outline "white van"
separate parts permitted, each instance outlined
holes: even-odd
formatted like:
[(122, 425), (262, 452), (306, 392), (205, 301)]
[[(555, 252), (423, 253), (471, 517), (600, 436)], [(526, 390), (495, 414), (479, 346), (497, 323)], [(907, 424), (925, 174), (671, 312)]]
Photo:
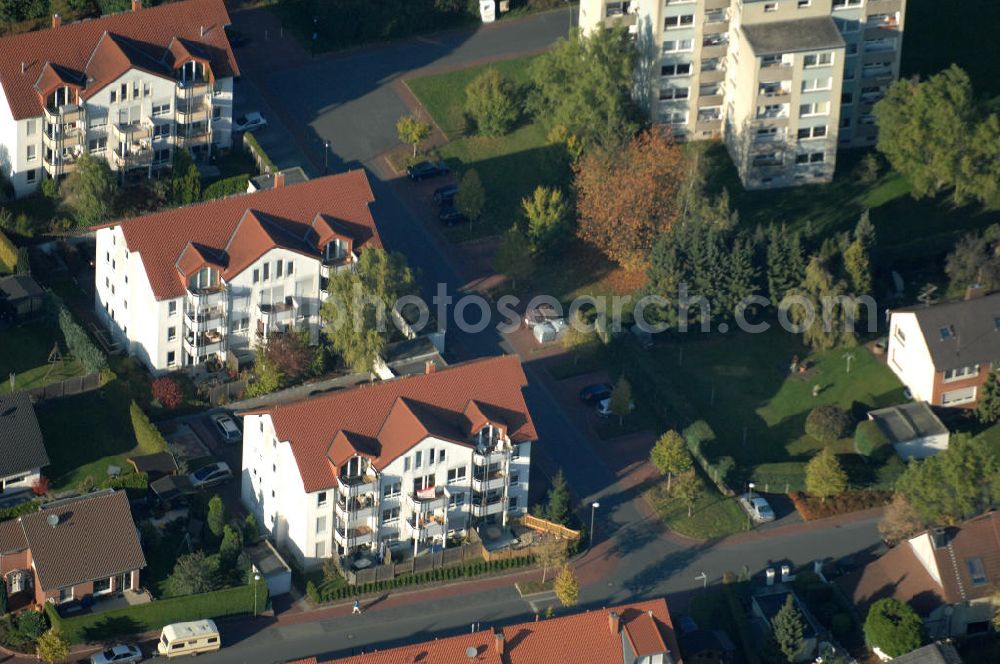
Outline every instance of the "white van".
[(197, 621), (177, 623), (168, 625), (163, 628), (157, 647), (158, 654), (169, 657), (192, 655), (219, 650), (221, 646), (220, 635), (214, 621), (205, 619)]

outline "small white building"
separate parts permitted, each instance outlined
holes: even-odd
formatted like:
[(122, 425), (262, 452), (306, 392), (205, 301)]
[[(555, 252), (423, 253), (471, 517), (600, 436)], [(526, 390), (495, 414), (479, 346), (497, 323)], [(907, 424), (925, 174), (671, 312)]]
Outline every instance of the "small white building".
[(271, 189), (109, 223), (96, 230), (95, 305), (98, 316), (110, 331), (112, 338), (156, 374), (196, 366), (212, 358), (224, 359), (228, 352), (254, 348), (276, 333), (303, 328), (318, 333), (319, 310), (331, 272), (352, 268), (363, 248), (382, 245), (369, 206), (374, 200), (365, 172), (357, 170), (286, 187), (279, 173)]
[(241, 490), (242, 500), (271, 538), (305, 567), (314, 567), (330, 556), (364, 552), (381, 553), (384, 547), (403, 546), (417, 554), (482, 523), (507, 524), (509, 517), (526, 514), (531, 447), (537, 436), (522, 393), (527, 381), (516, 355), (473, 361), (419, 375), (405, 377), (245, 413)]
[(104, 158), (123, 180), (128, 176), (145, 177), (171, 164), (174, 149), (186, 149), (196, 158), (207, 158), (216, 147), (229, 148), (232, 141), (233, 80), (240, 72), (224, 29), (231, 22), (223, 0), (188, 0), (143, 9), (141, 0), (133, 0), (130, 11), (64, 25), (58, 15), (54, 15), (51, 28), (0, 38), (0, 170), (19, 197), (33, 192), (45, 176), (56, 178), (71, 173), (84, 152)]
[(907, 403), (871, 411), (867, 414), (885, 435), (900, 457), (905, 461), (912, 459), (922, 459), (946, 450), (948, 446), (950, 434), (948, 430), (925, 401)]

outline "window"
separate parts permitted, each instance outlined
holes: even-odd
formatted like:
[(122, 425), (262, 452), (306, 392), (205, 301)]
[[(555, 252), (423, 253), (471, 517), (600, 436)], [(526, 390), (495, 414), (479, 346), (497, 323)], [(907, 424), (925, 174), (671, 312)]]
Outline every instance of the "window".
[(841, 105), (849, 105), (853, 103), (853, 93), (849, 92), (843, 92), (841, 98)]
[[(965, 560), (973, 586), (982, 586), (987, 584), (988, 580), (982, 558), (977, 557)], [(95, 593), (96, 591), (96, 584), (95, 586)]]
[(807, 92), (819, 90), (829, 90), (832, 85), (832, 78), (826, 77), (827, 78), (807, 79), (802, 80), (802, 92)]
[(26, 122), (26, 135), (31, 136), (35, 134), (37, 128), (37, 124), (35, 119), (28, 119)]
[(764, 13), (776, 12), (779, 6), (777, 2), (769, 2), (764, 4)]
[(150, 86), (148, 82), (143, 82), (142, 87), (142, 96), (147, 98), (150, 94)]
[(784, 64), (783, 55), (781, 54), (770, 54), (761, 56), (761, 67), (767, 68), (768, 67), (780, 66)]
[(509, 485), (514, 486), (519, 484), (519, 473), (516, 471), (510, 473), (509, 480)]
[(26, 171), (26, 181), (29, 183), (34, 183), (36, 180), (37, 174), (34, 169), (30, 169)]
[(979, 365), (973, 365), (959, 368), (946, 370), (944, 373), (944, 381), (946, 382), (975, 377), (979, 374)]
[(825, 160), (825, 153), (821, 152), (815, 153), (809, 153), (809, 163), (823, 163)]
[(512, 450), (511, 457), (512, 460), (519, 459), (520, 457), (520, 444), (513, 444), (511, 447)]
[(401, 492), (401, 482), (394, 482), (386, 484), (383, 488), (383, 497), (388, 498), (398, 497)]
[(117, 100), (117, 92), (113, 90), (110, 93), (110, 103), (114, 104)]
[(858, 32), (860, 28), (859, 21), (848, 19), (838, 19), (834, 19), (838, 29), (842, 34), (849, 34)]
[(177, 301), (170, 301), (168, 304), (168, 316), (172, 316), (176, 315), (177, 311)]
[(852, 55), (856, 55), (858, 52), (858, 47), (857, 43), (847, 43), (845, 47), (845, 54), (849, 56)]
[(140, 85), (138, 81), (134, 81), (132, 85), (132, 99), (138, 99), (140, 92)]
[(292, 276), (293, 274), (293, 268), (294, 264), (291, 260), (286, 263), (286, 275), (288, 276)]
[(414, 457), (414, 468), (420, 468), (422, 465), (422, 451), (416, 451)]
[(511, 496), (508, 500), (508, 511), (516, 511), (518, 508), (518, 496)]
[(153, 157), (154, 163), (159, 164), (167, 163), (170, 159), (170, 150), (171, 149), (167, 148), (160, 149), (154, 150)]
[(393, 507), (382, 510), (382, 522), (387, 525), (391, 524), (395, 522), (399, 519), (400, 513), (400, 507)]
[(93, 588), (93, 594), (104, 594), (110, 592), (112, 589), (112, 582), (111, 578), (107, 578), (103, 579), (99, 579), (94, 581)]
[(176, 366), (176, 361), (175, 352), (170, 350), (167, 354), (167, 366)]
[(324, 507), (327, 503), (327, 492), (324, 491), (317, 494), (317, 507)]
[(170, 124), (162, 124), (153, 126), (153, 139), (162, 138), (168, 138), (171, 134), (171, 128)]
[(325, 533), (327, 528), (327, 516), (321, 516), (316, 519), (316, 533), (319, 534)]
[(680, 40), (668, 40), (663, 43), (662, 53), (685, 52), (693, 51), (693, 43), (691, 39), (684, 39)]
[(688, 119), (688, 111), (684, 110), (669, 110), (660, 114), (663, 122), (674, 125), (682, 125), (687, 123)]
[(413, 482), (413, 488), (414, 492), (435, 487), (435, 479), (434, 475), (425, 475), (427, 476), (416, 478)]
[(260, 273), (259, 269), (254, 269), (252, 275), (252, 281), (254, 284), (259, 283), (260, 279)]
[(803, 61), (804, 67), (808, 68), (812, 67), (829, 66), (833, 63), (833, 54), (830, 52), (824, 52), (805, 55)]
[(222, 116), (222, 108), (218, 106), (214, 106), (212, 110), (212, 116), (213, 120), (219, 120)]
[(119, 98), (123, 102), (127, 100), (128, 90), (128, 84), (123, 82), (120, 86)]
[(168, 327), (167, 334), (167, 340), (172, 341), (176, 339), (176, 326)]
[(435, 462), (435, 449), (431, 448), (428, 452), (428, 465), (433, 465)]
[(28, 144), (26, 147), (26, 160), (30, 162), (35, 160), (37, 157), (37, 146)]
[(863, 0), (833, 0), (833, 9), (835, 10), (848, 8), (853, 7), (858, 7), (862, 5)]
[(411, 460), (410, 456), (406, 456), (404, 459), (404, 472), (410, 470), (411, 466)]
[(467, 467), (464, 466), (459, 468), (449, 469), (447, 472), (447, 483), (452, 484), (464, 481), (467, 475)]
[(829, 111), (829, 101), (824, 101), (822, 102), (816, 102), (801, 104), (799, 110), (800, 117), (807, 117), (817, 115), (826, 115)]
[(665, 29), (673, 29), (693, 26), (694, 22), (694, 14), (686, 14), (688, 15), (672, 16), (665, 17)]
[(940, 336), (943, 341), (954, 336), (954, 330), (952, 326), (947, 326), (945, 327), (941, 327), (939, 331)]
[(266, 262), (263, 265), (263, 281), (269, 280), (270, 272), (270, 263)]
[(941, 405), (948, 406), (971, 402), (976, 399), (976, 387), (973, 386), (943, 393), (941, 399)]
[(690, 75), (691, 71), (691, 63), (676, 63), (678, 64), (663, 65), (661, 68), (661, 76), (683, 76)]
[(152, 107), (152, 115), (155, 117), (166, 115), (170, 113), (170, 104), (168, 101), (167, 103), (155, 104)]
[(326, 541), (319, 541), (315, 543), (315, 557), (320, 558), (326, 558)]
[(894, 331), (894, 335), (896, 339), (901, 343), (899, 344), (905, 344), (905, 335), (900, 327), (896, 327)]
[(811, 127), (803, 127), (798, 129), (798, 139), (802, 140), (816, 138), (821, 138), (826, 136), (826, 125), (821, 126)]
[(107, 137), (97, 137), (88, 141), (88, 147), (91, 152), (102, 152), (106, 149), (107, 145)]
[(806, 8), (812, 5), (812, 0), (797, 0), (797, 8)]
[(689, 98), (689, 88), (685, 87), (668, 87), (660, 90), (659, 96), (660, 100), (681, 100)]
[(463, 506), (465, 502), (465, 493), (457, 493), (450, 496), (448, 502), (449, 508), (457, 508)]

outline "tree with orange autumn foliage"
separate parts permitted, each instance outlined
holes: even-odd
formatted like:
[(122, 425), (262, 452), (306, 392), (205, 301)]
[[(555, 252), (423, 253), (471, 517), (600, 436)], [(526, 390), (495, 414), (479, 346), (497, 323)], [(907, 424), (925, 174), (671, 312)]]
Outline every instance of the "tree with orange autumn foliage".
[(679, 193), (687, 175), (684, 156), (667, 129), (652, 128), (634, 137), (625, 145), (615, 149), (597, 148), (585, 153), (574, 167), (574, 180), (578, 195), (578, 236), (604, 253), (612, 260), (629, 269), (638, 270), (647, 267), (655, 238), (674, 224), (680, 215)]

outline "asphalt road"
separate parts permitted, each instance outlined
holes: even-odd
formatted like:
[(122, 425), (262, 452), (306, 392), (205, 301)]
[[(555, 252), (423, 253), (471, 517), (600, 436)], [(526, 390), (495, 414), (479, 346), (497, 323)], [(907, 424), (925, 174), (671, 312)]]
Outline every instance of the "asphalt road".
[[(473, 32), (456, 32), (305, 62), (288, 70), (244, 69), (243, 86), (269, 92), (262, 96), (279, 103), (271, 129), (278, 142), (294, 135), (294, 149), (312, 159), (311, 170), (322, 169), (322, 143), (331, 142), (330, 170), (335, 172), (350, 164), (368, 168), (376, 201), (372, 208), (386, 246), (404, 251), (411, 265), (418, 267), (428, 296), (442, 283), (456, 297), (463, 280), (435, 240), (375, 163), (375, 156), (396, 145), (394, 121), (407, 110), (392, 88), (392, 81), (414, 69), (450, 66), (543, 47), (566, 33), (569, 16), (564, 10)], [(637, 507), (635, 493), (623, 488), (591, 447), (590, 436), (581, 425), (568, 417), (528, 365), (526, 397), (540, 438), (536, 451), (562, 467), (571, 486), (583, 505), (599, 499), (595, 548), (581, 563), (581, 577), (594, 565), (600, 580), (583, 586), (581, 600), (583, 608), (668, 594), (682, 605), (685, 596), (701, 588), (703, 572), (710, 584), (718, 583), (725, 571), (760, 573), (766, 567), (788, 563), (796, 566), (872, 553), (879, 543), (874, 517), (834, 528), (801, 528), (765, 530), (717, 543), (694, 543), (663, 532), (658, 521), (649, 521)], [(318, 620), (298, 625), (233, 624), (225, 633), (226, 649), (202, 658), (208, 662), (277, 662), (313, 655), (343, 655), (361, 649), (432, 638), (468, 630), (473, 620), (484, 626), (530, 618), (535, 610), (510, 587), (470, 591), (465, 587), (451, 596), (373, 610), (360, 616)], [(450, 361), (512, 352), (492, 326), (476, 334), (463, 333), (450, 324), (448, 335)], [(281, 127), (286, 119), (307, 131)], [(238, 12), (233, 18), (243, 32)]]

